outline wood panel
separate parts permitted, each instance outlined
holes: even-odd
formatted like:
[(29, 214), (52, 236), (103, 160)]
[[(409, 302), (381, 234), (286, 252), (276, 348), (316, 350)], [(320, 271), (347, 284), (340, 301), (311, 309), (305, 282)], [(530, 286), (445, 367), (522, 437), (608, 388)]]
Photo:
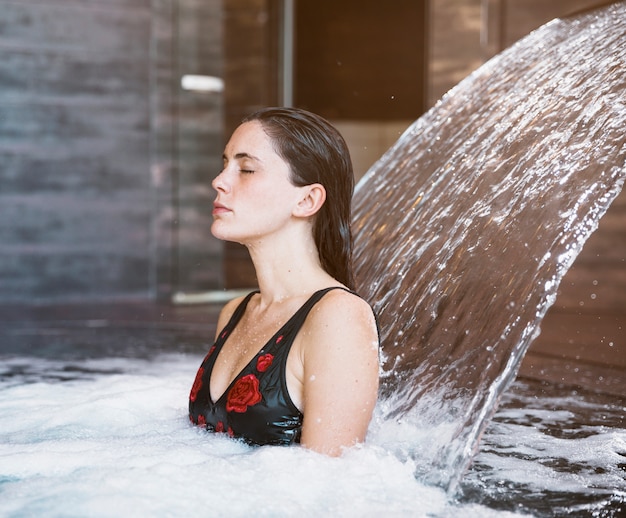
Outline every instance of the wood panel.
[(221, 249), (207, 236), (210, 216), (210, 181), (220, 166), (223, 143), (221, 96), (182, 92), (179, 79), (183, 73), (222, 76), (222, 0), (0, 0), (0, 164), (0, 300), (40, 301), (70, 298), (166, 297), (186, 283), (200, 289), (221, 283)]
[(447, 92), (481, 65), (484, 61), (485, 54), (481, 45), (483, 37), (481, 33), (481, 19), (483, 7), (485, 0), (429, 0), (428, 38), (427, 107), (431, 108)]
[(271, 0), (224, 0), (224, 77), (225, 83), (224, 106), (225, 134), (227, 139), (241, 121), (244, 116), (262, 107), (278, 105), (278, 94), (278, 30), (279, 19), (278, 2)]
[(174, 68), (176, 76), (176, 115), (177, 119), (176, 136), (177, 183), (176, 204), (178, 210), (176, 277), (175, 291), (180, 292), (216, 290), (223, 286), (222, 270), (223, 244), (210, 234), (212, 204), (215, 194), (211, 186), (211, 180), (221, 171), (224, 142), (223, 97), (222, 92), (195, 92), (182, 89), (178, 83), (184, 74), (198, 74), (221, 78), (223, 74), (223, 12), (221, 1), (193, 0), (178, 0), (176, 22), (176, 62)]
[(0, 1), (0, 164), (0, 293), (2, 300), (36, 301), (82, 297), (146, 296), (150, 291), (150, 231), (151, 225), (149, 72), (151, 5), (147, 0), (102, 3), (84, 0), (54, 0), (46, 1)]
[[(225, 139), (226, 141), (245, 116), (260, 108), (279, 104), (278, 93), (279, 67), (278, 50), (280, 14), (278, 2), (271, 0), (224, 0), (224, 79), (225, 83), (224, 104), (224, 121)], [(231, 289), (255, 287), (257, 283), (254, 270), (247, 251), (244, 247), (235, 243), (225, 242), (224, 246), (223, 271), (225, 287)]]
[(551, 0), (547, 2), (543, 0), (483, 0), (483, 22), (484, 26), (482, 38), (485, 58), (489, 58), (500, 52), (542, 25), (556, 18), (570, 16), (582, 11), (595, 8), (612, 2), (605, 0)]
[(377, 120), (382, 121), (415, 119), (425, 111), (426, 32), (426, 2), (417, 0), (394, 0), (393, 5), (373, 0), (319, 0), (315, 2), (300, 2), (296, 4), (295, 104), (333, 120)]
[[(520, 375), (554, 382), (581, 386), (626, 397), (626, 191), (622, 190), (601, 220), (598, 229), (592, 234), (559, 286), (557, 299), (541, 323), (541, 333), (531, 345), (520, 368)], [(489, 0), (482, 2), (483, 28), (482, 39), (485, 59), (499, 52), (538, 27), (557, 17), (564, 17), (612, 3), (602, 0), (556, 0), (549, 2), (538, 0)]]
[(614, 393), (626, 397), (626, 190), (622, 190), (601, 220), (597, 229), (586, 242), (581, 252), (559, 286), (557, 299), (542, 322), (540, 335), (531, 345), (520, 369), (520, 375), (569, 384), (579, 385), (596, 390)]

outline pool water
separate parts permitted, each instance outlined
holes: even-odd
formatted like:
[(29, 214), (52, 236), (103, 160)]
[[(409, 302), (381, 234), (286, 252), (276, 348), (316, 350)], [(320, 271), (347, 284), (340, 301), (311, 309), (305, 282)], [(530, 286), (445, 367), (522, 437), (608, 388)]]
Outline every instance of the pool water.
[(499, 409), (482, 439), (480, 449), (469, 472), (464, 478), (462, 488), (464, 498), (493, 508), (514, 510), (529, 513), (535, 516), (580, 516), (611, 517), (626, 516), (626, 399), (535, 381), (517, 380), (504, 396)]
[[(624, 426), (624, 400), (527, 381), (517, 381), (507, 393), (484, 437), (472, 468), (464, 478), (458, 497), (451, 500), (442, 489), (421, 483), (414, 475), (419, 468), (409, 456), (398, 455), (402, 444), (389, 442), (397, 423), (374, 421), (369, 442), (339, 458), (329, 458), (298, 448), (268, 447), (254, 449), (220, 435), (209, 434), (189, 424), (186, 407), (190, 385), (202, 356), (196, 353), (160, 353), (152, 359), (121, 357), (55, 360), (14, 355), (4, 357), (0, 369), (0, 515), (7, 517), (38, 516), (176, 516), (187, 514), (246, 516), (394, 516), (463, 517), (544, 516), (620, 516), (626, 509), (626, 430)], [(418, 441), (425, 438), (404, 433), (399, 441)]]

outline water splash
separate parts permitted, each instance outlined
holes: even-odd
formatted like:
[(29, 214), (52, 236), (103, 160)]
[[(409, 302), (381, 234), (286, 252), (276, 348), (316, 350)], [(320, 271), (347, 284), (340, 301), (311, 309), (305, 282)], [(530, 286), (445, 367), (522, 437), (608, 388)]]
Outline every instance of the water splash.
[(426, 430), (427, 444), (413, 445), (419, 478), (455, 491), (502, 393), (515, 376), (524, 353), (539, 331), (539, 323), (555, 298), (558, 284), (622, 186), (626, 171), (626, 1), (596, 11), (547, 24), (485, 64), (446, 95), (434, 108), (417, 120), (367, 174), (356, 189), (354, 205), (355, 259), (358, 291), (373, 304), (381, 323), (384, 361), (381, 405), (382, 419)]

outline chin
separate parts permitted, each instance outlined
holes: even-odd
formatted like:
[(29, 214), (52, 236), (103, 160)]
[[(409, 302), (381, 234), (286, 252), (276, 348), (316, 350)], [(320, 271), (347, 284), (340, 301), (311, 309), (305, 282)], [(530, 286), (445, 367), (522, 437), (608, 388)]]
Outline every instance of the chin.
[(223, 229), (219, 229), (220, 225), (215, 222), (212, 225), (210, 230), (212, 235), (216, 238), (222, 240), (228, 240), (227, 233), (224, 232)]
[(223, 228), (218, 224), (214, 223), (211, 227), (211, 234), (216, 238), (223, 241), (233, 242), (237, 243), (241, 243), (241, 241), (237, 235), (227, 231), (227, 230)]

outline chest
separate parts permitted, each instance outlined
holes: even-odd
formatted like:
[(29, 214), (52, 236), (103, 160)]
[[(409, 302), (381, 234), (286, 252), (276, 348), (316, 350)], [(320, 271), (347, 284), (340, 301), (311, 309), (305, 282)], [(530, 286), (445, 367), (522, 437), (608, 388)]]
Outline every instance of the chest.
[(238, 376), (249, 369), (253, 370), (261, 357), (270, 354), (275, 361), (280, 361), (289, 372), (288, 377), (294, 377), (291, 373), (296, 362), (291, 357), (298, 348), (296, 336), (297, 332), (288, 314), (276, 314), (259, 319), (252, 311), (249, 315), (244, 315), (234, 328), (225, 330), (225, 334), (218, 338), (218, 349), (210, 375), (210, 391), (213, 401), (219, 399), (229, 388)]

